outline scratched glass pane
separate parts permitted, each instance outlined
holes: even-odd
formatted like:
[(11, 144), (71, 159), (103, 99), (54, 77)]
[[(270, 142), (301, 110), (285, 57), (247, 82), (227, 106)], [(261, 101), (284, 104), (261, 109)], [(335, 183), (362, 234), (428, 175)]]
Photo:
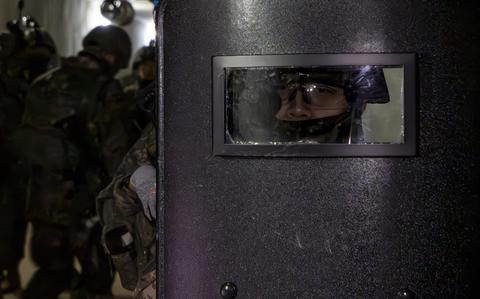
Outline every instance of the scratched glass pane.
[(225, 68), (226, 103), (225, 144), (309, 144), (328, 143), (351, 144), (404, 144), (404, 74), (402, 66), (386, 66), (363, 65), (357, 66), (301, 67), (267, 67)]

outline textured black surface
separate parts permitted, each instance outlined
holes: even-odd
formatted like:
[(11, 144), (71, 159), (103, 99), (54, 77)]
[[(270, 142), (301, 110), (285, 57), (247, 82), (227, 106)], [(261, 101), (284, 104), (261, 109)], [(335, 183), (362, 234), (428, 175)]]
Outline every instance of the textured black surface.
[[(474, 264), (478, 240), (476, 217), (479, 213), (477, 183), (479, 124), (478, 118), (479, 84), (479, 5), (472, 1), (403, 1), (391, 0), (337, 1), (170, 0), (165, 20), (166, 206), (166, 293), (166, 298), (219, 298), (219, 286), (230, 280), (238, 287), (238, 298), (394, 298), (399, 290), (409, 287), (420, 298), (469, 298), (476, 287), (473, 280), (477, 271)], [(295, 53), (344, 53), (348, 52), (417, 52), (419, 56), (419, 155), (413, 158), (225, 158), (212, 156), (211, 57), (215, 55), (282, 54)]]

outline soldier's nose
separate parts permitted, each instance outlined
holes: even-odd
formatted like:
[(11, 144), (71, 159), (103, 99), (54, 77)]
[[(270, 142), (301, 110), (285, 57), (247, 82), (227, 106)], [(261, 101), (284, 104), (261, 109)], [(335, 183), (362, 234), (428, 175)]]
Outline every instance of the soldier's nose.
[(287, 114), (290, 120), (306, 120), (311, 118), (311, 113), (310, 109), (305, 101), (304, 102), (303, 94), (301, 91), (297, 91), (294, 99), (291, 103), (289, 108), (287, 112)]

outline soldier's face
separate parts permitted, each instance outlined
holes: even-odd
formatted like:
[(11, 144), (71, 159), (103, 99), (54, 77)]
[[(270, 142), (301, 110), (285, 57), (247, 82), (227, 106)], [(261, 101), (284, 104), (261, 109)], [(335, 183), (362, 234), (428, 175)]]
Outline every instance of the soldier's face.
[(345, 113), (347, 109), (347, 101), (342, 88), (332, 86), (319, 83), (299, 83), (295, 82), (287, 85), (277, 90), (277, 92), (281, 100), (281, 106), (275, 116), (277, 119), (285, 121), (301, 121), (336, 116)]
[(153, 81), (155, 79), (155, 75), (156, 67), (155, 62), (149, 60), (144, 62), (139, 66), (138, 71), (138, 76), (139, 76), (141, 80)]

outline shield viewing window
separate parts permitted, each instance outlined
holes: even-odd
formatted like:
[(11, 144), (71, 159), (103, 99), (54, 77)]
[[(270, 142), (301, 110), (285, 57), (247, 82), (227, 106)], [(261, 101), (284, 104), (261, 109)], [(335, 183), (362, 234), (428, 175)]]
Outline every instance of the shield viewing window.
[(416, 154), (415, 103), (415, 54), (307, 54), (303, 55), (213, 56), (213, 138), (214, 155), (251, 156), (411, 156)]

